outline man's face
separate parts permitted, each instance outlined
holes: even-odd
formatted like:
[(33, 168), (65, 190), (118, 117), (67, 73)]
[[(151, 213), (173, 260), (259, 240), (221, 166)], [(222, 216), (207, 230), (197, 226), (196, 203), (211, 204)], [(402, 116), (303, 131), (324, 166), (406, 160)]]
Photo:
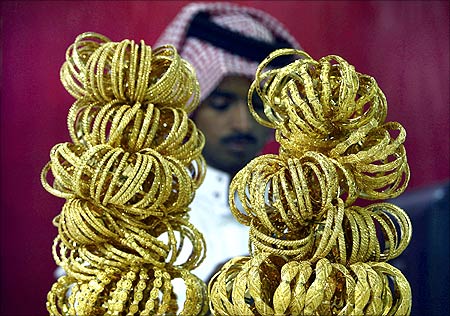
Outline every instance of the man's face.
[[(257, 123), (251, 115), (247, 106), (247, 95), (251, 80), (244, 77), (236, 76), (230, 76), (225, 78), (212, 94), (200, 104), (195, 114), (194, 120), (197, 126), (204, 134), (206, 138), (206, 142), (203, 154), (208, 164), (213, 167), (233, 175), (241, 169), (252, 159), (258, 154), (265, 144), (270, 134), (271, 130)], [(254, 104), (254, 108), (258, 108), (258, 104)], [(259, 109), (262, 111), (262, 104)]]

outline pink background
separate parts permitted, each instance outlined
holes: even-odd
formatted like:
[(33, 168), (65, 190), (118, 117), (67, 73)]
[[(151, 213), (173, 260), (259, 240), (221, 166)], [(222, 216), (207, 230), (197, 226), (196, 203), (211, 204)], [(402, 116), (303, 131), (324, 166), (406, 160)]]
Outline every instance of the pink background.
[[(186, 1), (2, 1), (1, 6), (1, 114), (0, 118), (1, 172), (1, 315), (45, 315), (46, 295), (54, 280), (52, 275), (55, 267), (51, 253), (52, 242), (57, 232), (50, 222), (59, 212), (64, 201), (47, 193), (40, 184), (40, 171), (49, 158), (51, 146), (69, 139), (65, 123), (68, 109), (74, 100), (64, 89), (59, 80), (59, 70), (65, 58), (65, 51), (79, 33), (90, 31), (100, 32), (116, 42), (126, 38), (137, 40), (143, 39), (150, 46)], [(331, 54), (340, 55), (354, 65), (357, 71), (374, 76), (388, 100), (388, 120), (400, 122), (408, 132), (406, 145), (411, 171), (410, 190), (449, 179), (449, 1), (235, 1), (266, 10), (284, 22), (306, 51), (315, 59)]]

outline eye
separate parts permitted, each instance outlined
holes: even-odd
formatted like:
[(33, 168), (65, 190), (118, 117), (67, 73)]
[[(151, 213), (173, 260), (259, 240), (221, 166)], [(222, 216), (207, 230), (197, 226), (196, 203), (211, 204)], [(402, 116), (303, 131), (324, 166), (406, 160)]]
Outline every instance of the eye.
[(220, 111), (224, 111), (228, 109), (235, 101), (235, 97), (232, 96), (228, 94), (219, 92), (214, 92), (207, 98), (206, 102), (208, 106), (216, 110)]

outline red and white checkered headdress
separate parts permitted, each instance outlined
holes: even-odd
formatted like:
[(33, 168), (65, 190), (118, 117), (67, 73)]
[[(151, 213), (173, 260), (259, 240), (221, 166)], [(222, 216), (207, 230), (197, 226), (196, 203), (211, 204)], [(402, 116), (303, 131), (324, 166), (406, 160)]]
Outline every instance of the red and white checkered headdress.
[(192, 64), (196, 71), (201, 90), (201, 100), (205, 99), (220, 83), (225, 76), (232, 75), (240, 75), (253, 78), (258, 65), (269, 53), (277, 48), (292, 48), (301, 49), (299, 44), (281, 23), (267, 13), (257, 9), (224, 2), (207, 3), (203, 2), (194, 2), (184, 7), (166, 29), (155, 43), (155, 47), (170, 44), (174, 45), (181, 56)]

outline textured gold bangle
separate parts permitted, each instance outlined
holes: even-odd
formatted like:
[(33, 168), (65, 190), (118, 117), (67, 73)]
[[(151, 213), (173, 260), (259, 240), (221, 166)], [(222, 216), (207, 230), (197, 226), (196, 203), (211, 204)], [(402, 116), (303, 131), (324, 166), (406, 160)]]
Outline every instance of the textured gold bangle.
[(199, 101), (199, 87), (192, 66), (180, 58), (175, 48), (169, 45), (159, 47), (152, 51), (142, 40), (139, 46), (131, 40), (125, 40), (118, 43), (112, 42), (102, 35), (94, 33), (83, 33), (77, 37), (74, 43), (68, 49), (66, 55), (66, 61), (62, 66), (60, 76), (63, 84), (69, 93), (79, 100), (86, 97), (106, 103), (115, 99), (134, 103), (138, 102), (147, 104), (151, 103), (184, 109), (188, 114), (196, 107)]
[[(377, 203), (364, 207), (355, 206), (359, 199), (382, 200), (397, 196), (405, 190), (409, 180), (409, 172), (404, 145), (406, 132), (398, 122), (385, 122), (387, 111), (386, 99), (373, 77), (356, 72), (353, 66), (341, 57), (332, 55), (314, 61), (306, 52), (282, 48), (272, 53), (260, 64), (248, 93), (248, 106), (255, 120), (265, 126), (275, 129), (275, 139), (280, 145), (279, 155), (263, 155), (254, 159), (235, 175), (230, 184), (229, 199), (231, 212), (240, 223), (249, 226), (249, 243), (250, 257), (230, 259), (209, 283), (210, 307), (213, 314), (226, 315), (409, 315), (411, 306), (411, 294), (408, 282), (398, 270), (383, 262), (396, 257), (407, 247), (411, 238), (411, 222), (404, 211), (389, 203)], [(301, 57), (284, 67), (276, 68), (271, 65), (272, 60), (284, 55), (296, 55)], [(264, 113), (255, 110), (252, 101), (256, 95), (263, 101)], [(389, 278), (393, 278), (393, 290)]]
[[(159, 208), (164, 212), (168, 213), (175, 209), (186, 208), (193, 199), (194, 192), (193, 188), (198, 187), (198, 178), (202, 179), (202, 175), (195, 175), (196, 179), (192, 179), (186, 168), (177, 160), (168, 156), (164, 157), (153, 149), (147, 148), (137, 153), (129, 153), (120, 148), (114, 148), (107, 145), (96, 145), (84, 151), (69, 143), (54, 147), (51, 168), (56, 178), (55, 182), (60, 183), (66, 192), (70, 192), (74, 195), (87, 199), (93, 199), (96, 203), (129, 206), (140, 209), (148, 208), (152, 211)], [(153, 181), (154, 176), (158, 177)]]
[[(118, 100), (114, 100), (104, 105), (100, 102), (89, 102), (85, 98), (74, 103), (69, 112), (68, 119), (69, 132), (74, 143), (93, 146), (106, 143), (112, 147), (122, 147), (125, 151), (136, 152), (146, 148), (152, 148), (164, 156), (171, 156), (186, 164), (200, 157), (204, 142), (204, 137), (183, 109), (165, 108), (160, 109), (152, 104), (144, 104), (136, 103), (132, 106), (122, 103)], [(171, 122), (170, 126), (167, 122)]]
[[(205, 161), (201, 154), (205, 141), (204, 136), (188, 116), (198, 104), (200, 91), (193, 67), (180, 57), (174, 47), (169, 45), (153, 49), (142, 41), (138, 44), (131, 40), (112, 42), (104, 36), (96, 33), (82, 33), (66, 51), (66, 61), (61, 67), (60, 78), (67, 91), (77, 99), (69, 110), (67, 121), (71, 142), (54, 145), (50, 153), (50, 161), (41, 172), (42, 186), (53, 195), (67, 199), (61, 212), (53, 221), (58, 230), (52, 249), (55, 262), (67, 273), (54, 284), (48, 295), (47, 308), (51, 315), (152, 315), (175, 314), (179, 309), (183, 315), (206, 314), (208, 302), (205, 284), (189, 272), (204, 260), (206, 249), (203, 236), (188, 220), (189, 205), (205, 176)], [(185, 280), (188, 299), (180, 309), (170, 280), (180, 277)], [(191, 254), (183, 260), (178, 260), (184, 243), (192, 244)]]
[[(305, 261), (285, 261), (280, 257), (274, 256), (267, 253), (261, 253), (253, 257), (238, 257), (231, 260), (223, 266), (221, 272), (216, 274), (209, 285), (209, 290), (211, 297), (211, 310), (213, 314), (224, 315), (245, 315), (249, 314), (292, 315), (342, 315), (353, 314), (357, 315), (369, 313), (375, 315), (385, 314), (404, 315), (409, 313), (410, 303), (410, 286), (399, 270), (386, 263), (358, 262), (347, 267), (337, 263), (332, 263), (326, 259), (321, 259), (315, 264)], [(394, 278), (394, 290), (387, 286), (388, 278)]]

